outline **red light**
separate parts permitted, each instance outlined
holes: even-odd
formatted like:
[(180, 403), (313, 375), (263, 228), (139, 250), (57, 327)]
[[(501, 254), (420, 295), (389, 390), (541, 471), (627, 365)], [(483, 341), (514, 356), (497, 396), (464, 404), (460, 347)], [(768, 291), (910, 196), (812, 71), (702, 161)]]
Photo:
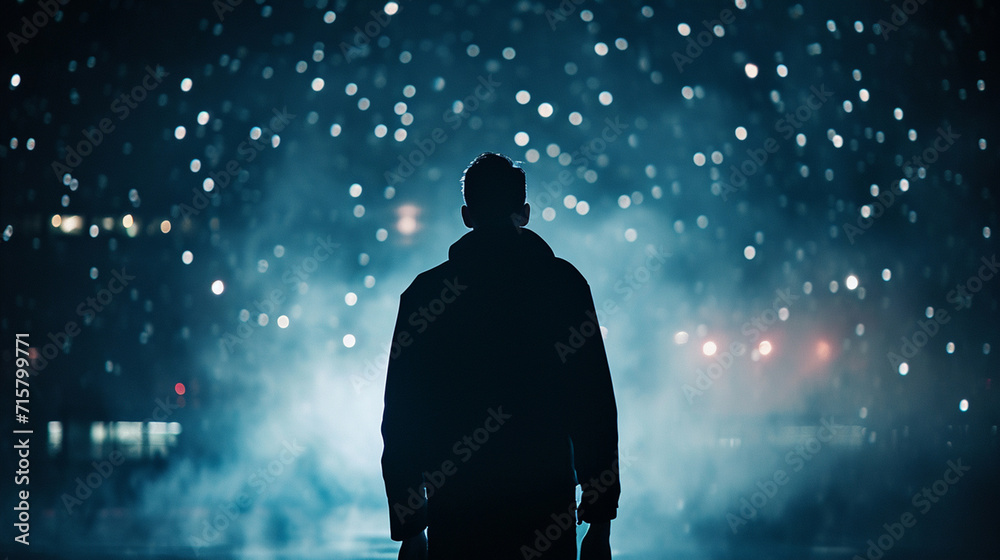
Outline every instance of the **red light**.
[(816, 347), (816, 353), (818, 357), (822, 360), (826, 360), (830, 358), (832, 353), (832, 349), (829, 343), (824, 340), (818, 343)]
[(185, 393), (186, 389), (183, 383), (176, 383), (174, 389), (175, 387), (175, 391), (178, 395), (182, 395)]

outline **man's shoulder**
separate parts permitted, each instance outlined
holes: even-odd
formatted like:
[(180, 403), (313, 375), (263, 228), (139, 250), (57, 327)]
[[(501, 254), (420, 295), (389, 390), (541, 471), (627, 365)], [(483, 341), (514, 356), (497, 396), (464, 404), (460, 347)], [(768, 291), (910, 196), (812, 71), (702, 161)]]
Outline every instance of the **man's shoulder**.
[(452, 281), (457, 274), (454, 265), (449, 261), (445, 261), (440, 264), (418, 274), (403, 293), (403, 295), (421, 293), (435, 287), (439, 287), (444, 281)]
[[(421, 292), (439, 286), (445, 281), (454, 281), (460, 274), (459, 266), (451, 260), (447, 260), (435, 266), (418, 274), (403, 293)], [(553, 256), (533, 263), (536, 272), (540, 272), (544, 277), (563, 282), (587, 286), (588, 282), (579, 270), (570, 262), (562, 258)]]
[[(529, 282), (536, 282), (542, 284), (554, 284), (573, 291), (580, 290), (589, 290), (589, 284), (584, 276), (572, 263), (555, 255), (545, 244), (545, 250), (532, 251), (526, 254), (524, 259), (513, 259), (517, 266), (523, 266), (523, 274), (529, 277)], [(420, 297), (466, 281), (473, 281), (482, 271), (478, 269), (479, 265), (450, 254), (448, 259), (433, 267), (418, 274), (404, 291), (403, 296)], [(539, 242), (544, 243), (535, 235)]]
[(566, 260), (558, 257), (552, 259), (552, 267), (553, 271), (552, 276), (557, 291), (565, 301), (575, 302), (579, 302), (592, 299), (592, 295), (590, 285), (584, 276), (573, 264)]
[(551, 266), (558, 271), (563, 274), (586, 284), (587, 280), (579, 270), (569, 261), (561, 257), (553, 257)]

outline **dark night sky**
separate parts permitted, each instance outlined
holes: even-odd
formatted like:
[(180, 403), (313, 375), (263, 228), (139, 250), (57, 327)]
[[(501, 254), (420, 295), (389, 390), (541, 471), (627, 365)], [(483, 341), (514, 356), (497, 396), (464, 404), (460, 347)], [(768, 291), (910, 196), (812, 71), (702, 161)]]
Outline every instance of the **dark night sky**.
[[(417, 273), (441, 262), (461, 234), (459, 178), (466, 164), (483, 151), (505, 152), (526, 169), (533, 228), (588, 278), (599, 310), (618, 397), (622, 450), (630, 459), (613, 545), (622, 558), (780, 556), (782, 550), (850, 558), (911, 505), (910, 498), (961, 455), (973, 470), (898, 546), (912, 553), (997, 551), (996, 514), (982, 505), (996, 500), (998, 287), (995, 277), (997, 209), (995, 5), (985, 0), (953, 2), (597, 2), (543, 2), (252, 2), (121, 2), (71, 0), (51, 19), (32, 1), (4, 9), (3, 108), (0, 142), (3, 369), (13, 371), (13, 333), (30, 332), (37, 374), (31, 378), (36, 546), (60, 556), (85, 543), (96, 555), (120, 553), (126, 545), (185, 557), (217, 508), (250, 491), (254, 503), (208, 545), (219, 554), (250, 558), (255, 547), (303, 557), (368, 557), (391, 548), (378, 463), (384, 357), (400, 293)], [(148, 420), (162, 401), (183, 430), (165, 459), (131, 458), (74, 512), (62, 500), (109, 450), (95, 445), (92, 424)], [(732, 532), (726, 518), (826, 418), (843, 430), (744, 531)], [(257, 494), (253, 476), (295, 438), (307, 450)], [(60, 422), (65, 438), (58, 451), (45, 452), (50, 422)], [(880, 36), (876, 26), (895, 17), (899, 27)], [(29, 39), (22, 17), (44, 22)], [(128, 278), (124, 290), (111, 294), (115, 276)], [(7, 481), (0, 493), (10, 503), (15, 487)], [(916, 8), (904, 23), (893, 8)], [(667, 255), (654, 271), (646, 255)]]

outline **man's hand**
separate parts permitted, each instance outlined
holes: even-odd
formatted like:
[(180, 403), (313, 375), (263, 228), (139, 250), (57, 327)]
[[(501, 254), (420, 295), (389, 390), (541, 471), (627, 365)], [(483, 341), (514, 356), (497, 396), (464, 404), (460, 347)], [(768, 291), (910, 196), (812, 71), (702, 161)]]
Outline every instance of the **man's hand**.
[(581, 545), (580, 560), (611, 560), (610, 533), (611, 520), (607, 521), (591, 523)]
[(428, 552), (427, 539), (425, 533), (422, 531), (415, 536), (405, 539), (401, 545), (398, 560), (427, 560)]

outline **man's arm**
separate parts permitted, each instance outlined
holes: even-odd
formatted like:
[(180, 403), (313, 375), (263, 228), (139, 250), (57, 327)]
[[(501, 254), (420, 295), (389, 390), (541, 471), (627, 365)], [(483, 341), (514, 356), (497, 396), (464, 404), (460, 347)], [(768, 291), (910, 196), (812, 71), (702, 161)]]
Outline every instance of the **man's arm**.
[(404, 539), (401, 545), (397, 560), (427, 560), (428, 554), (428, 545), (425, 533), (422, 531), (415, 535)]
[(617, 410), (609, 365), (589, 286), (584, 281), (575, 294), (573, 306), (577, 314), (576, 321), (571, 325), (579, 327), (586, 322), (593, 322), (595, 334), (586, 338), (584, 345), (573, 354), (566, 356), (566, 363), (571, 373), (570, 431), (574, 449), (574, 461), (582, 494), (578, 512), (580, 520), (590, 523), (609, 522), (616, 517), (620, 491), (618, 456)]
[(587, 532), (582, 541), (580, 551), (580, 560), (611, 560), (610, 533), (611, 520), (607, 521), (595, 521), (590, 523)]
[[(390, 352), (386, 384), (384, 410), (381, 428), (384, 445), (381, 463), (390, 512), (390, 535), (393, 540), (399, 541), (419, 535), (427, 525), (426, 503), (420, 466), (421, 436), (419, 407), (422, 400), (419, 396), (417, 361), (414, 355), (417, 351), (414, 344), (406, 347), (401, 345)], [(399, 340), (400, 333), (406, 332), (405, 321), (409, 315), (408, 294), (403, 292), (392, 340)]]

